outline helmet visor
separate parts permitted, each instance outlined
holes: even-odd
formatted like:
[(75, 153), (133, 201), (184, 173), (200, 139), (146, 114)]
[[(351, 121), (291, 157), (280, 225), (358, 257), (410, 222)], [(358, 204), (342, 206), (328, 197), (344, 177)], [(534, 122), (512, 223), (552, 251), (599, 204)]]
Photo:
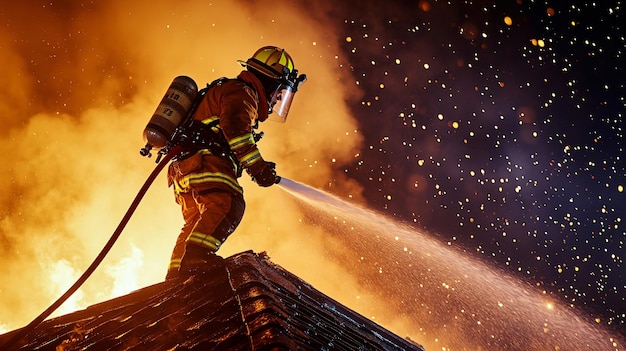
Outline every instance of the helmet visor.
[(294, 90), (292, 86), (288, 84), (281, 84), (274, 92), (271, 97), (270, 105), (272, 112), (269, 117), (269, 119), (274, 121), (283, 123), (286, 122), (287, 116), (293, 100), (295, 94)]

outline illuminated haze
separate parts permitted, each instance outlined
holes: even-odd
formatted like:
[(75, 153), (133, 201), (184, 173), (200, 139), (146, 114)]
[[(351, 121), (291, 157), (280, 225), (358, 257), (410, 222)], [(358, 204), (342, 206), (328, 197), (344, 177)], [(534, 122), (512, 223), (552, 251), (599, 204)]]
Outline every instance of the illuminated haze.
[[(362, 149), (380, 141), (365, 140), (349, 107), (363, 99), (354, 80), (368, 81), (365, 76), (347, 77), (350, 65), (339, 45), (346, 40), (336, 27), (344, 18), (326, 18), (328, 11), (301, 10), (288, 1), (268, 7), (254, 2), (163, 2), (140, 6), (121, 1), (81, 4), (70, 1), (23, 5), (0, 10), (4, 26), (0, 28), (1, 71), (2, 75), (0, 154), (5, 170), (0, 181), (0, 245), (2, 284), (0, 288), (0, 331), (21, 327), (41, 312), (76, 280), (104, 245), (154, 165), (154, 159), (140, 157), (142, 131), (171, 80), (181, 73), (193, 77), (200, 86), (220, 76), (235, 76), (241, 69), (235, 60), (248, 58), (257, 48), (266, 45), (284, 46), (293, 57), (297, 68), (310, 77), (297, 97), (286, 124), (263, 123), (261, 128), (267, 135), (259, 144), (263, 157), (277, 163), (280, 175), (329, 191), (358, 203), (364, 202), (360, 183), (348, 177), (343, 167), (359, 158)], [(541, 307), (544, 301), (526, 299), (527, 290), (505, 294), (502, 309), (484, 302), (485, 287), (467, 284), (470, 278), (457, 276), (474, 268), (441, 261), (451, 253), (434, 244), (418, 254), (420, 246), (432, 243), (427, 239), (402, 240), (416, 258), (407, 265), (406, 256), (394, 257), (397, 248), (385, 243), (379, 248), (353, 233), (367, 233), (360, 223), (335, 226), (319, 213), (302, 204), (277, 187), (260, 189), (244, 175), (241, 181), (246, 193), (247, 212), (241, 225), (219, 252), (224, 257), (246, 250), (266, 251), (272, 260), (312, 284), (316, 288), (402, 336), (408, 336), (430, 349), (488, 349), (494, 337), (521, 340), (535, 336), (537, 325), (521, 326), (510, 334), (496, 329), (513, 328), (525, 315), (497, 324), (514, 300), (530, 300)], [(58, 313), (66, 313), (163, 280), (172, 246), (183, 221), (163, 173), (157, 180), (102, 266)], [(518, 288), (517, 283), (491, 272), (482, 281)], [(423, 220), (431, 212), (412, 195), (407, 197)], [(426, 184), (425, 174), (416, 173), (401, 181), (408, 184)], [(420, 141), (427, 154), (443, 146), (431, 139)], [(380, 275), (359, 267), (361, 263), (382, 269)], [(428, 57), (428, 44), (418, 43), (422, 57)], [(448, 302), (441, 303), (441, 295), (456, 288)], [(580, 334), (597, 331), (583, 322)], [(485, 313), (487, 318), (475, 317), (465, 311)], [(544, 333), (552, 332), (556, 326), (551, 323)], [(532, 317), (533, 322), (543, 319), (541, 314)], [(474, 331), (472, 322), (483, 322)], [(423, 269), (403, 271), (417, 265)], [(474, 82), (464, 82), (472, 90)], [(454, 272), (446, 278), (446, 268)]]
[[(4, 25), (0, 30), (3, 84), (0, 105), (2, 120), (0, 151), (4, 171), (1, 181), (0, 209), (1, 273), (3, 278), (0, 293), (0, 325), (5, 332), (26, 324), (66, 290), (92, 261), (115, 228), (154, 165), (154, 159), (142, 158), (138, 150), (143, 146), (142, 131), (173, 77), (183, 74), (193, 77), (201, 86), (220, 76), (235, 76), (242, 69), (235, 60), (248, 58), (257, 48), (266, 45), (284, 46), (295, 59), (296, 68), (310, 77), (296, 101), (287, 124), (261, 125), (267, 136), (260, 144), (264, 158), (277, 162), (279, 174), (323, 187), (334, 172), (333, 167), (354, 155), (360, 141), (353, 118), (348, 113), (344, 102), (356, 92), (340, 90), (338, 83), (342, 78), (335, 59), (337, 38), (329, 31), (319, 31), (320, 25), (294, 8), (284, 7), (285, 15), (266, 13), (262, 6), (240, 6), (234, 3), (209, 4), (199, 1), (182, 7), (179, 3), (151, 3), (145, 7), (121, 1), (82, 5), (51, 2), (28, 6), (21, 4), (1, 11)], [(163, 174), (156, 181), (105, 262), (73, 298), (59, 310), (64, 313), (163, 280), (173, 243), (183, 222)], [(308, 279), (330, 287), (323, 271), (304, 269), (313, 263), (319, 268), (319, 255), (313, 245), (301, 251), (303, 237), (320, 238), (321, 231), (300, 223), (301, 214), (287, 194), (276, 188), (262, 189), (243, 178), (248, 208), (244, 221), (220, 252), (224, 257), (243, 250), (267, 251), (272, 259)], [(358, 196), (360, 190), (347, 178), (338, 192)]]

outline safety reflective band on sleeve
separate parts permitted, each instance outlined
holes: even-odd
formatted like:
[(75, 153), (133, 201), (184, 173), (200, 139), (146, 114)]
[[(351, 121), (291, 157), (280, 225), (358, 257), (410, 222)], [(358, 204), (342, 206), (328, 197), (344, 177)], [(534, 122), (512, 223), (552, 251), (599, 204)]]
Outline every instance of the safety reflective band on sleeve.
[(220, 248), (221, 242), (217, 239), (210, 235), (196, 232), (192, 232), (186, 240), (188, 242), (192, 242), (206, 248), (216, 251)]
[(240, 161), (243, 167), (245, 168), (249, 167), (254, 163), (261, 158), (260, 152), (259, 151), (255, 149), (255, 150), (247, 154), (240, 158)]
[(253, 133), (247, 133), (243, 135), (242, 136), (231, 139), (228, 141), (230, 148), (234, 151), (243, 147), (255, 144), (254, 138), (252, 134)]
[(226, 184), (240, 194), (244, 193), (241, 187), (237, 182), (237, 181), (227, 174), (215, 172), (205, 172), (203, 173), (193, 173), (181, 178), (178, 182), (175, 182), (176, 187), (176, 191), (181, 192), (186, 192), (191, 185), (200, 185), (204, 183), (208, 183), (215, 182)]

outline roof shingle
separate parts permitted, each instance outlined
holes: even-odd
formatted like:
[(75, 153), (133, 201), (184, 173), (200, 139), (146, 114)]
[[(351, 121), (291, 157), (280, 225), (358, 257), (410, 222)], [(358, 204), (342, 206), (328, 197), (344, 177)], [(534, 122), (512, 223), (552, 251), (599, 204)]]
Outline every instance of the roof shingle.
[[(424, 350), (421, 346), (406, 339), (401, 338), (318, 291), (304, 281), (271, 262), (267, 256), (249, 251), (231, 256), (206, 272), (189, 278), (162, 282), (133, 292), (127, 295), (97, 304), (80, 311), (45, 321), (16, 345), (17, 350), (287, 350)], [(17, 331), (0, 335), (1, 345)]]

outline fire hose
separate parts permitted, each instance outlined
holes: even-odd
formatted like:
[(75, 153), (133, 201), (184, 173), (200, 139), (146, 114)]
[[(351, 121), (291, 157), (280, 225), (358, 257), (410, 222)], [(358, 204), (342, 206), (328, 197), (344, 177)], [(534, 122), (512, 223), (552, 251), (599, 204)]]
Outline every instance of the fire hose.
[(181, 151), (181, 146), (175, 146), (160, 161), (152, 172), (148, 177), (139, 191), (116, 229), (106, 244), (88, 268), (74, 284), (60, 297), (51, 305), (37, 317), (24, 327), (16, 332), (9, 340), (2, 345), (1, 350), (12, 350), (16, 343), (25, 337), (67, 300), (70, 296), (74, 294), (96, 269), (107, 255), (119, 237), (147, 191), (158, 175), (169, 161)]

